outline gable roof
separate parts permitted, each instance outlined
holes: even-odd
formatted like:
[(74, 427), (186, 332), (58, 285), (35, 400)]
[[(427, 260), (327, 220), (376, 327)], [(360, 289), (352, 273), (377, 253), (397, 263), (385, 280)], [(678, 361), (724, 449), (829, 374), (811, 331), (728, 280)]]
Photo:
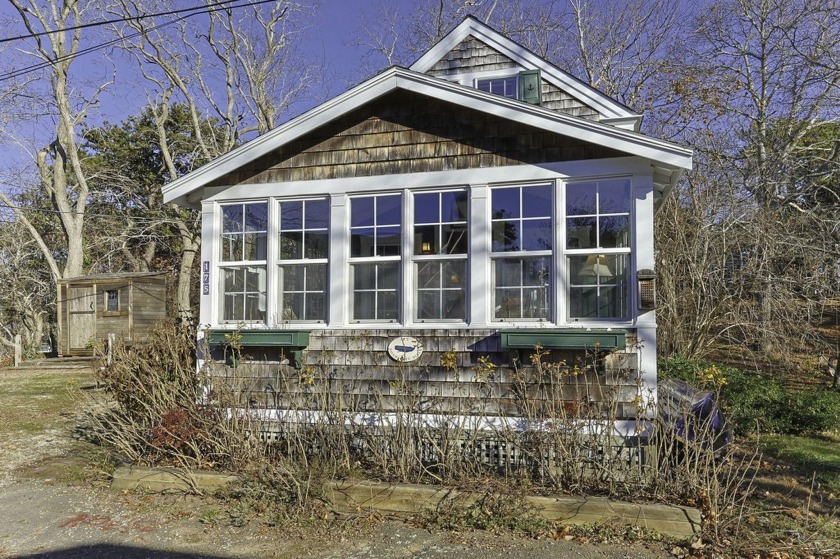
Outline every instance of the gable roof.
[(462, 106), (501, 118), (540, 128), (546, 131), (611, 148), (621, 152), (646, 158), (658, 165), (670, 169), (691, 169), (692, 154), (690, 150), (669, 142), (612, 126), (560, 113), (402, 68), (392, 67), (342, 94), (185, 175), (163, 186), (162, 190), (165, 202), (174, 202), (184, 205), (194, 205), (197, 201), (189, 197), (192, 193), (229, 172), (249, 163), (341, 116), (395, 90), (407, 90), (458, 106)]
[(638, 131), (643, 116), (550, 63), (509, 38), (501, 34), (472, 16), (468, 16), (457, 26), (409, 67), (413, 71), (425, 73), (463, 41), (471, 36), (498, 51), (525, 69), (540, 69), (542, 78), (594, 109), (601, 115), (601, 122)]

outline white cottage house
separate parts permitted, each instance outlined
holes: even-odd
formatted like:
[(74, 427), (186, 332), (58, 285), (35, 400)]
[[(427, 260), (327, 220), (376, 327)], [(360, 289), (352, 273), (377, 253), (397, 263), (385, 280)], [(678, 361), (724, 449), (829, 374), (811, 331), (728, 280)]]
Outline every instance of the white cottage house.
[[(691, 150), (638, 132), (642, 116), (578, 80), (475, 19), (467, 18), (409, 68), (393, 67), (166, 186), (163, 199), (202, 211), (202, 253), (201, 316), (211, 346), (222, 347), (234, 329), (253, 362), (266, 364), (252, 393), (262, 395), (282, 368), (325, 366), (360, 393), (388, 394), (396, 369), (422, 383), (430, 398), (452, 398), (453, 364), (468, 378), (479, 359), (497, 364), (499, 375), (529, 362), (523, 355), (537, 345), (573, 360), (593, 350), (605, 358), (590, 372), (592, 382), (619, 389), (628, 420), (641, 399), (656, 398), (656, 318), (652, 289), (655, 276), (653, 221), (655, 210), (692, 161)], [(460, 401), (442, 409), (462, 413), (471, 406)], [(580, 398), (580, 391), (571, 390), (558, 397)], [(276, 394), (263, 405), (280, 406)]]

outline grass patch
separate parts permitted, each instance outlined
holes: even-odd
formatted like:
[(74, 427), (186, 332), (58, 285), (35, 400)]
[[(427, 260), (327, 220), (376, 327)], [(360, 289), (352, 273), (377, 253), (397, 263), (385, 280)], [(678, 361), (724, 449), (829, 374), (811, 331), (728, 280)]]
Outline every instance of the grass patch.
[(840, 495), (840, 432), (836, 432), (815, 436), (774, 435), (764, 438), (765, 451), (770, 455), (785, 461), (793, 466), (803, 475), (809, 476), (814, 475), (816, 480), (827, 487), (830, 492)]
[(67, 425), (73, 421), (78, 404), (79, 387), (92, 383), (92, 376), (89, 372), (78, 374), (43, 374), (19, 375), (13, 374), (0, 376), (0, 435), (16, 433), (32, 434)]

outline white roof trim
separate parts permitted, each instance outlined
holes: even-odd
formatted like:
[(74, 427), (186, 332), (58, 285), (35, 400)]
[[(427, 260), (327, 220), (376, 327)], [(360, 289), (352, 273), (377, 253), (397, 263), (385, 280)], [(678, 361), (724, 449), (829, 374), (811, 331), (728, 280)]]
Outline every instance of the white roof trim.
[(636, 126), (643, 116), (544, 60), (512, 40), (499, 33), (473, 17), (468, 17), (408, 68), (415, 72), (426, 73), (442, 58), (470, 35), (492, 47), (526, 69), (540, 69), (543, 78), (597, 111), (603, 119), (620, 121), (630, 119), (635, 120)]
[(187, 174), (163, 186), (162, 190), (165, 202), (186, 203), (190, 193), (252, 161), (385, 94), (400, 89), (410, 91), (562, 135), (614, 149), (630, 155), (640, 156), (667, 167), (691, 169), (693, 151), (669, 142), (634, 132), (560, 113), (550, 110), (401, 68), (394, 67), (292, 120)]

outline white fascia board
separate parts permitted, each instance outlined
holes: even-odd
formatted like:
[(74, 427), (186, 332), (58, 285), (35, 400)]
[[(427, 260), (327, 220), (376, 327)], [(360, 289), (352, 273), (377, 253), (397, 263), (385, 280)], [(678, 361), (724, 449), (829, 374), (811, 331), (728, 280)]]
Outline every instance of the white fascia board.
[(379, 97), (397, 89), (402, 89), (559, 134), (569, 136), (587, 142), (612, 148), (630, 155), (640, 156), (668, 166), (690, 169), (692, 152), (675, 144), (640, 134), (557, 112), (405, 69), (394, 67), (308, 112), (222, 156), (194, 171), (162, 187), (165, 202), (195, 203), (195, 197), (189, 195), (208, 183), (349, 112)]
[[(626, 127), (626, 123), (620, 122), (627, 120), (639, 122), (642, 116), (594, 88), (588, 85), (531, 52), (515, 42), (473, 18), (467, 18), (413, 64), (408, 69), (425, 74), (449, 52), (465, 39), (471, 35), (503, 54), (521, 66), (528, 69), (539, 68), (543, 78), (594, 109), (607, 121), (618, 120), (617, 126)], [(634, 124), (632, 129), (637, 130), (639, 124)]]
[(162, 191), (165, 203), (187, 201), (190, 193), (208, 183), (232, 171), (329, 122), (396, 88), (395, 68), (391, 68), (344, 93), (219, 157), (199, 168), (163, 186)]
[(645, 135), (553, 111), (537, 106), (452, 83), (422, 74), (399, 70), (396, 86), (425, 95), (541, 129), (646, 158), (655, 162), (684, 169), (691, 169), (692, 151), (672, 143)]

